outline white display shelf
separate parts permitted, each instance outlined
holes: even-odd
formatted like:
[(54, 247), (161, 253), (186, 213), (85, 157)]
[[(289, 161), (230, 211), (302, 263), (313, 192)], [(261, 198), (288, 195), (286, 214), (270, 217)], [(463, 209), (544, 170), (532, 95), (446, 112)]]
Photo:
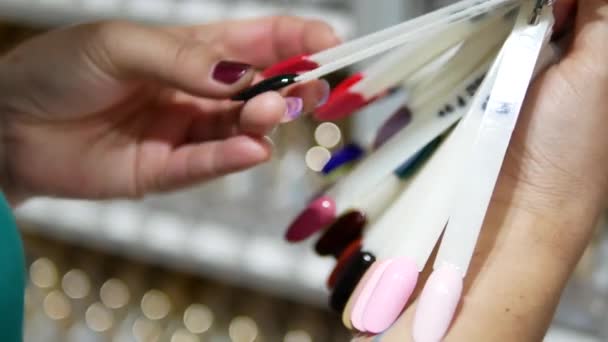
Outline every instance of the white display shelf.
[(258, 231), (245, 227), (237, 227), (210, 220), (199, 221), (167, 210), (160, 211), (143, 203), (123, 202), (92, 202), (50, 199), (36, 199), (19, 208), (16, 213), (24, 231), (48, 236), (53, 238), (109, 251), (128, 257), (151, 262), (221, 280), (314, 305), (326, 306), (327, 294), (324, 283), (334, 264), (334, 260), (320, 258), (314, 254), (309, 244), (293, 246), (283, 241), (282, 236), (268, 231)]

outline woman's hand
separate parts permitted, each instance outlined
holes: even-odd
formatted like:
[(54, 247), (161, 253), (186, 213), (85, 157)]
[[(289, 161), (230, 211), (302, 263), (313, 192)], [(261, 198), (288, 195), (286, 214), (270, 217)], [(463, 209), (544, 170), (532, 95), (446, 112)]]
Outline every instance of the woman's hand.
[(339, 42), (331, 28), (321, 22), (288, 17), (274, 17), (257, 20), (226, 22), (195, 27), (149, 27), (126, 22), (105, 22), (72, 27), (42, 35), (18, 47), (0, 60), (1, 170), (0, 185), (13, 203), (34, 195), (46, 195), (89, 198), (136, 197), (148, 192), (170, 190), (200, 182), (231, 172), (248, 168), (268, 160), (272, 149), (263, 138), (274, 126), (312, 109), (327, 96), (328, 85), (321, 81), (289, 89), (285, 97), (273, 92), (263, 94), (244, 104), (225, 100), (249, 86), (256, 77), (255, 68), (263, 68), (293, 55), (320, 51)]
[[(562, 291), (593, 234), (597, 218), (604, 208), (608, 181), (608, 1), (604, 0), (579, 0), (574, 37), (569, 50), (561, 62), (550, 69), (533, 84), (516, 131), (491, 204), (471, 267), (467, 276), (464, 295), (446, 341), (541, 342), (551, 322)], [(416, 305), (415, 301), (388, 332), (373, 341), (412, 341), (412, 326)], [(558, 1), (556, 11), (562, 21), (575, 1)]]

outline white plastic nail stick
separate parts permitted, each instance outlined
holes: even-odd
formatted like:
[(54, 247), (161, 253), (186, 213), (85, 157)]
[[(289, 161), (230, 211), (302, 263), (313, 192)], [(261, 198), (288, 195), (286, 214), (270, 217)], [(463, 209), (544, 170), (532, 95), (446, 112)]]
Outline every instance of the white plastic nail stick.
[(323, 51), (310, 56), (309, 59), (315, 61), (320, 65), (324, 65), (367, 48), (374, 44), (391, 38), (404, 33), (439, 22), (445, 25), (446, 19), (463, 13), (467, 13), (475, 6), (489, 6), (489, 8), (499, 7), (503, 5), (517, 4), (517, 0), (495, 0), (491, 1), (485, 0), (463, 0), (424, 15), (405, 22), (362, 37), (340, 45), (334, 48)]
[(504, 16), (514, 9), (510, 8), (502, 10), (491, 16), (487, 16), (478, 20), (471, 20), (460, 23), (439, 32), (419, 43), (407, 45), (383, 57), (363, 72), (364, 78), (350, 89), (350, 92), (357, 93), (368, 99), (372, 98), (381, 92), (409, 78), (419, 69), (469, 38), (476, 37), (466, 48), (472, 53), (484, 53), (476, 50), (482, 50), (485, 45), (496, 46), (496, 41), (504, 39), (513, 25), (513, 18)]
[[(484, 1), (472, 1), (471, 7), (440, 16), (433, 16), (431, 20), (420, 20), (422, 17), (409, 22), (406, 30), (400, 31), (396, 30), (392, 31), (390, 35), (384, 35), (378, 36), (370, 35), (375, 39), (371, 39), (364, 45), (360, 46), (348, 54), (337, 57), (313, 70), (305, 73), (299, 76), (294, 80), (297, 82), (304, 82), (317, 79), (338, 70), (408, 43), (413, 43), (427, 39), (434, 34), (442, 31), (449, 27), (453, 27), (459, 23), (484, 15), (494, 15), (515, 2), (508, 0), (486, 0)], [(443, 13), (445, 9), (437, 11)], [(412, 26), (412, 21), (416, 24)]]
[(438, 92), (432, 97), (430, 102), (419, 108), (411, 107), (413, 115), (411, 123), (399, 132), (375, 152), (366, 158), (349, 174), (341, 179), (328, 190), (327, 195), (335, 200), (338, 214), (342, 213), (349, 208), (356, 199), (363, 196), (380, 183), (382, 179), (398, 168), (403, 161), (413, 156), (432, 141), (447, 130), (466, 113), (467, 106), (461, 102), (474, 95), (474, 91), (479, 85), (487, 69), (479, 70), (472, 74), (462, 73), (462, 80), (448, 79), (452, 84), (438, 87), (444, 89), (449, 89), (447, 93)]
[[(445, 189), (450, 188), (455, 180), (449, 171), (452, 166), (457, 163), (459, 144), (466, 132), (461, 123), (454, 130), (436, 153), (411, 181), (411, 183), (373, 226), (364, 241), (364, 249), (375, 253), (377, 258), (389, 258), (399, 256), (408, 256), (415, 261), (420, 271), (424, 267), (448, 219), (451, 207), (451, 197), (445, 196)], [(493, 60), (493, 56), (489, 56), (477, 69), (468, 80), (470, 84), (481, 84), (476, 94), (489, 94), (491, 90), (491, 81), (479, 82), (480, 78), (487, 73)], [(464, 110), (480, 105), (479, 96), (471, 97), (475, 94), (468, 91), (460, 95), (467, 103)], [(486, 80), (494, 78), (495, 68), (486, 76)]]
[(527, 1), (520, 11), (515, 29), (505, 44), (505, 49), (492, 92), (487, 103), (480, 127), (464, 164), (460, 185), (457, 191), (451, 216), (435, 264), (436, 269), (445, 264), (455, 268), (464, 276), (468, 269), (478, 238), (512, 134), (516, 124), (542, 49), (548, 41), (553, 25), (552, 9), (548, 6), (544, 10), (537, 25), (530, 25), (529, 21), (533, 6), (533, 1)]

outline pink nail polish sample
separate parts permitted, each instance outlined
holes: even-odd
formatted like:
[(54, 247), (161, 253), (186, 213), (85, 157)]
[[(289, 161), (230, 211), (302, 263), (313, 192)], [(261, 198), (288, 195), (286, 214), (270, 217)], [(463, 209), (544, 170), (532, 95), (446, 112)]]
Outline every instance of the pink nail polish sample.
[(299, 215), (290, 226), (286, 234), (287, 241), (292, 242), (298, 242), (306, 239), (323, 228), (332, 223), (336, 216), (336, 206), (334, 200), (331, 198), (326, 196), (322, 196), (310, 203), (306, 210)]
[(354, 305), (351, 320), (354, 328), (362, 332), (366, 332), (364, 321), (364, 316), (370, 299), (375, 289), (385, 270), (389, 267), (393, 260), (379, 262), (377, 267), (370, 269), (371, 274), (367, 280), (363, 285), (362, 289)]
[(352, 303), (350, 307), (350, 312), (346, 312), (349, 307), (348, 304), (343, 314), (343, 319), (348, 319), (351, 326), (353, 326), (352, 319), (355, 304), (358, 300), (360, 296), (365, 284), (369, 281), (370, 278), (375, 272), (380, 263), (374, 262), (364, 274), (355, 289), (355, 290), (349, 299)]
[(418, 268), (414, 261), (405, 257), (395, 259), (384, 271), (369, 299), (363, 318), (363, 323), (366, 331), (375, 334), (383, 332), (391, 326), (399, 316), (407, 304), (418, 280)]
[(413, 328), (413, 337), (415, 342), (439, 342), (445, 335), (451, 323), (462, 293), (463, 285), (463, 280), (461, 274), (453, 266), (445, 265), (433, 272), (426, 284), (420, 297), (414, 319)]

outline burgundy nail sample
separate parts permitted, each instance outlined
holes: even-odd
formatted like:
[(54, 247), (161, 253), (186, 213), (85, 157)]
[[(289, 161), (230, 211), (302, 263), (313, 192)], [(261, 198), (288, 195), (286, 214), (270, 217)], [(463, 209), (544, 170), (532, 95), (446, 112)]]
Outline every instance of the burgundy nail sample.
[(402, 129), (408, 125), (411, 121), (412, 115), (410, 110), (406, 107), (402, 107), (385, 122), (378, 131), (375, 140), (373, 144), (373, 149), (377, 149), (387, 142), (391, 138)]
[(339, 276), (330, 298), (330, 307), (337, 312), (342, 312), (346, 306), (350, 297), (361, 279), (369, 268), (376, 260), (375, 256), (370, 253), (364, 252), (359, 252), (351, 258), (350, 262), (345, 266), (341, 276)]
[(331, 198), (326, 196), (322, 196), (311, 202), (307, 208), (292, 222), (288, 229), (285, 237), (288, 242), (301, 242), (332, 223), (336, 216), (335, 211), (336, 209), (334, 200)]
[(221, 61), (216, 64), (213, 70), (212, 74), (212, 78), (217, 81), (226, 84), (230, 85), (235, 83), (243, 77), (251, 67), (250, 65), (242, 63), (229, 61)]
[(315, 249), (318, 254), (322, 256), (334, 255), (337, 259), (347, 247), (354, 241), (360, 238), (367, 221), (365, 215), (360, 211), (353, 211), (343, 215), (329, 227), (315, 245)]

